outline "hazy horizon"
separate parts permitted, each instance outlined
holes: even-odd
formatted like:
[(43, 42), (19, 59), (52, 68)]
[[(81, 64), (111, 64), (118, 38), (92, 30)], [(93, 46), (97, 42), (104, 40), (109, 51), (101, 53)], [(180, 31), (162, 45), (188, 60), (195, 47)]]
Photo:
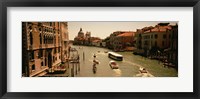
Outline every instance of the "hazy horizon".
[(144, 27), (153, 26), (157, 25), (157, 24), (162, 22), (165, 23), (170, 23), (170, 25), (174, 25), (179, 22), (173, 21), (163, 21), (141, 22), (123, 22), (115, 21), (111, 22), (105, 21), (93, 21), (89, 22), (85, 21), (80, 21), (76, 22), (68, 22), (68, 28), (69, 36), (69, 40), (74, 40), (74, 36), (75, 37), (77, 36), (79, 31), (81, 27), (84, 33), (88, 32), (86, 31), (91, 32), (91, 37), (101, 37), (99, 38), (103, 39), (107, 37), (112, 33), (116, 31), (136, 31), (136, 29), (140, 29)]

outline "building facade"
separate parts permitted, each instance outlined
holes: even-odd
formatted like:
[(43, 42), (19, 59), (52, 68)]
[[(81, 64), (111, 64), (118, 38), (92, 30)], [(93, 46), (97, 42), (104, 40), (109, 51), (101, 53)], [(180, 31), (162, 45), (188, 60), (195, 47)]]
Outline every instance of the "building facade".
[[(64, 24), (61, 22), (22, 22), (22, 41), (23, 57), (22, 62), (23, 64), (22, 68), (22, 72), (23, 76), (30, 77), (38, 76), (42, 76), (49, 72), (49, 70), (52, 70), (55, 66), (59, 66), (62, 60), (62, 39), (61, 24)], [(68, 34), (66, 34), (67, 36), (68, 38)]]
[(170, 44), (170, 40), (169, 40), (170, 38), (171, 26), (158, 26), (154, 28), (144, 32), (144, 33), (141, 34), (141, 45), (142, 49), (145, 49), (150, 50), (154, 47), (158, 47), (160, 49), (164, 49), (169, 48)]
[(61, 56), (62, 62), (66, 62), (69, 58), (69, 43), (68, 30), (68, 26), (67, 22), (60, 22), (60, 27), (61, 39), (62, 37), (61, 42), (61, 46), (62, 44), (61, 49), (62, 49), (61, 54), (62, 52)]
[(84, 45), (85, 40), (84, 37), (84, 33), (81, 27), (80, 30), (78, 33), (78, 34), (74, 39), (74, 40), (73, 44), (76, 45)]
[(126, 51), (127, 48), (131, 49), (130, 48), (130, 47), (134, 47), (135, 40), (134, 42), (134, 40), (135, 32), (124, 32), (124, 33), (117, 35), (114, 39), (114, 51)]

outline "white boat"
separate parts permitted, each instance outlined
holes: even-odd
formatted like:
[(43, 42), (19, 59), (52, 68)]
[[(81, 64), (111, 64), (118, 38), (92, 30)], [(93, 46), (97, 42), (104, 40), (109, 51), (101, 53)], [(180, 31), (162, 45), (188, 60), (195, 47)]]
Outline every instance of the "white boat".
[(112, 69), (118, 69), (119, 67), (115, 61), (110, 61), (109, 64)]
[(147, 70), (144, 68), (140, 67), (139, 70), (140, 73), (147, 73)]
[(123, 60), (123, 56), (117, 53), (112, 52), (108, 52), (108, 57), (114, 59), (115, 60), (122, 61)]

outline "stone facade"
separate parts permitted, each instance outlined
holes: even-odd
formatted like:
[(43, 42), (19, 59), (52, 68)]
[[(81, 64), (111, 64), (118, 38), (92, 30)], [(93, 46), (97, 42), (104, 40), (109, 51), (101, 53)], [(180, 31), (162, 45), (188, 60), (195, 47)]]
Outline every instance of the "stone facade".
[[(23, 50), (23, 61), (22, 72), (23, 76), (27, 76), (31, 77), (38, 76), (42, 76), (48, 72), (48, 70), (54, 68), (54, 67), (59, 65), (63, 60), (61, 59), (64, 54), (62, 48), (63, 50), (64, 45), (66, 46), (68, 45), (63, 44), (62, 46), (62, 41), (64, 41), (68, 40), (68, 34), (65, 34), (66, 36), (63, 40), (62, 36), (64, 36), (64, 34), (64, 33), (68, 33), (66, 27), (67, 29), (67, 23), (59, 22), (22, 22), (22, 34), (23, 42), (22, 46)], [(62, 32), (62, 30), (65, 31), (65, 32)], [(65, 24), (64, 26), (61, 24)]]

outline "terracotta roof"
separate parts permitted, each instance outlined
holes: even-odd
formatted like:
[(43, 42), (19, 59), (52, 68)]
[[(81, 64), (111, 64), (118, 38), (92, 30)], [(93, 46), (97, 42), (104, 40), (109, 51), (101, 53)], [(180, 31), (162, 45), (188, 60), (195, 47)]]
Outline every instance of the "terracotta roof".
[(135, 32), (126, 32), (122, 34), (117, 35), (119, 36), (117, 37), (121, 37), (130, 36), (134, 36), (135, 34)]
[(154, 27), (153, 29), (146, 31), (143, 33), (156, 32), (166, 32), (168, 28), (169, 29), (173, 29), (172, 28), (171, 26), (157, 26), (159, 27)]
[(100, 42), (100, 40), (93, 40), (95, 41), (91, 41), (94, 42)]

